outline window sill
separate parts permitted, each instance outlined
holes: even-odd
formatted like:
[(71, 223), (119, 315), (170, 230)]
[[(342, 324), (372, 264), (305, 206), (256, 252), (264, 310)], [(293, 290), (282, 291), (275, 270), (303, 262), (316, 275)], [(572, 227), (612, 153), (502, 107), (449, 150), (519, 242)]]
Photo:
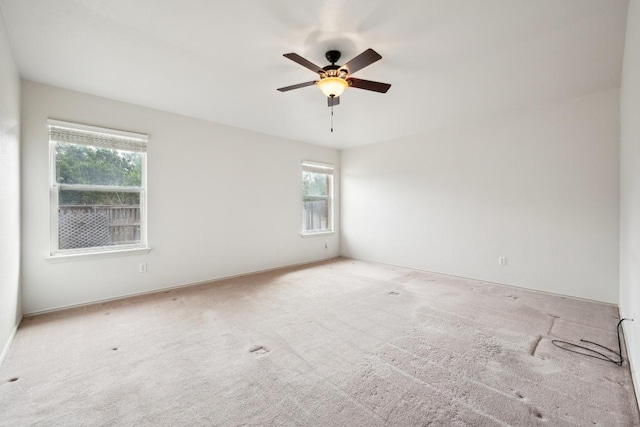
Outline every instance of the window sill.
[(319, 232), (315, 232), (301, 233), (301, 237), (303, 238), (312, 237), (319, 237), (324, 236), (331, 235), (335, 234), (335, 231), (321, 231)]
[(96, 252), (84, 252), (68, 253), (46, 256), (45, 259), (49, 262), (53, 263), (85, 260), (110, 258), (117, 257), (138, 255), (147, 254), (151, 251), (151, 247), (141, 247), (139, 248), (121, 249), (117, 250)]

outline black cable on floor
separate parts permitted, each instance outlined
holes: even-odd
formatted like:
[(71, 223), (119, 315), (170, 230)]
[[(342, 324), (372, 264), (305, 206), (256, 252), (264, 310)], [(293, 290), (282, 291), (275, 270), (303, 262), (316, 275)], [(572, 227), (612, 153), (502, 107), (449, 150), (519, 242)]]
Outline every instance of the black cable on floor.
[[(620, 336), (621, 332), (620, 332), (622, 321), (629, 320), (633, 321), (634, 319), (623, 318), (617, 323), (618, 352), (615, 351), (609, 348), (593, 342), (582, 339), (579, 341), (594, 345), (611, 353), (618, 357), (614, 359), (601, 352), (591, 348), (561, 340), (552, 340), (551, 342), (556, 346), (564, 350), (591, 357), (610, 362), (620, 366), (624, 363), (624, 359), (622, 356), (621, 340)], [(581, 349), (589, 353), (575, 350), (576, 349)]]

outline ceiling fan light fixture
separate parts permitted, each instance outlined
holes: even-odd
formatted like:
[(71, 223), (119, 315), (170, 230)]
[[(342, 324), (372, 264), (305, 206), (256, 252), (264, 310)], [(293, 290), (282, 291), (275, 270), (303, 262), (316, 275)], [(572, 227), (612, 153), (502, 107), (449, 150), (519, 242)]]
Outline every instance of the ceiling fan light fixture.
[(337, 77), (326, 77), (318, 81), (317, 85), (326, 97), (339, 97), (349, 85), (347, 81), (341, 78)]

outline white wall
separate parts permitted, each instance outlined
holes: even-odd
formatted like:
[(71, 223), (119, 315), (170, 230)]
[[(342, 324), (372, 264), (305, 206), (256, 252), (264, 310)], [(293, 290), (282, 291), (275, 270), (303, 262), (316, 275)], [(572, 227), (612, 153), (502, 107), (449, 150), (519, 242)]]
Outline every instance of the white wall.
[(19, 159), (20, 149), (20, 79), (11, 52), (9, 41), (2, 15), (0, 12), (0, 365), (3, 360), (13, 335), (21, 318), (20, 287), (20, 184), (20, 163)]
[[(439, 132), (342, 151), (342, 253), (347, 256), (614, 303), (618, 303), (618, 240), (619, 208), (618, 185), (619, 161), (619, 91), (610, 91), (585, 97), (449, 128)], [(501, 268), (497, 261), (499, 256), (507, 256), (507, 265)]]
[[(25, 314), (261, 270), (338, 256), (339, 233), (324, 237), (300, 237), (301, 221), (301, 160), (311, 160), (339, 165), (339, 153), (335, 150), (291, 141), (124, 103), (26, 81), (23, 84), (22, 155), (23, 203), (23, 293)], [(49, 242), (48, 137), (46, 119), (51, 118), (150, 134), (148, 157), (148, 205), (150, 254), (143, 255), (65, 262), (47, 261)], [(148, 263), (148, 273), (138, 273), (138, 263)]]
[(620, 308), (621, 316), (636, 319), (632, 322), (625, 322), (625, 335), (631, 359), (636, 391), (640, 392), (640, 325), (640, 253), (640, 0), (631, 0), (629, 7), (621, 92), (621, 171), (620, 254)]

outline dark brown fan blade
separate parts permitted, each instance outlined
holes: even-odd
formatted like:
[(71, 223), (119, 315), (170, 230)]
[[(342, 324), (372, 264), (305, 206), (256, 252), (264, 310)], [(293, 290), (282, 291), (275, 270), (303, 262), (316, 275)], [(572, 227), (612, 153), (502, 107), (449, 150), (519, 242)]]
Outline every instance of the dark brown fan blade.
[(349, 83), (351, 87), (372, 91), (376, 92), (385, 93), (388, 91), (391, 86), (391, 84), (384, 83), (354, 78), (348, 78)]
[(283, 92), (301, 88), (309, 86), (311, 86), (317, 83), (317, 81), (311, 81), (303, 83), (280, 88), (276, 89), (281, 92)]
[(312, 63), (299, 55), (295, 53), (288, 53), (283, 55), (285, 57), (317, 73), (323, 73), (324, 71), (322, 68)]
[(327, 97), (328, 101), (328, 107), (336, 106), (340, 104), (340, 97)]
[(373, 63), (383, 58), (376, 52), (372, 49), (368, 49), (362, 53), (354, 58), (340, 68), (347, 68), (350, 75)]

